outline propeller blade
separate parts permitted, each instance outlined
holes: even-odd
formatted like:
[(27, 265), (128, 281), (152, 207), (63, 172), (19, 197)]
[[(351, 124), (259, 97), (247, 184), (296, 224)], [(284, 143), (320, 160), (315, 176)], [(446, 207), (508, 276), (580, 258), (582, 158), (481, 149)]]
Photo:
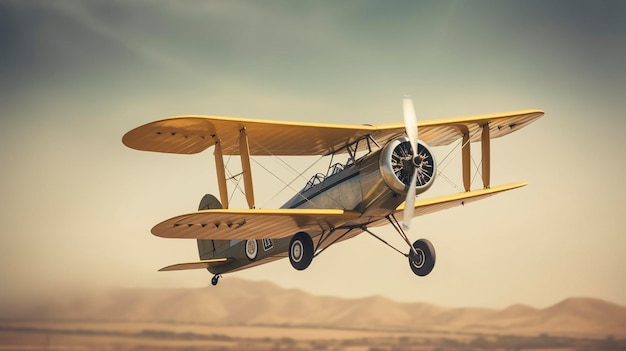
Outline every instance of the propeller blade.
[(418, 130), (416, 117), (414, 107), (412, 101), (408, 96), (403, 99), (403, 110), (404, 122), (407, 135), (410, 141), (412, 151), (415, 157), (416, 151), (416, 147), (418, 139)]
[(412, 219), (414, 212), (414, 208), (416, 193), (416, 184), (417, 172), (418, 171), (414, 170), (412, 178), (411, 183), (407, 192), (403, 214), (403, 218), (402, 225), (405, 230), (410, 230), (410, 223)]
[[(403, 113), (406, 132), (409, 139), (413, 157), (417, 156), (418, 129), (416, 116), (412, 100), (408, 97), (404, 97), (403, 102)], [(411, 221), (414, 213), (414, 207), (416, 192), (417, 171), (414, 167), (411, 181), (406, 196), (403, 220), (402, 225), (405, 230), (409, 230)]]

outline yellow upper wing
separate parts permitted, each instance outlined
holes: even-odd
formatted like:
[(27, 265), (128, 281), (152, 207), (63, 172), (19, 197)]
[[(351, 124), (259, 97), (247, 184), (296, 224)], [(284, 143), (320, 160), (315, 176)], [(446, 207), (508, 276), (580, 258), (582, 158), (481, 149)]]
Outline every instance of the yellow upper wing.
[[(471, 142), (475, 142), (481, 140), (482, 126), (489, 125), (491, 139), (501, 137), (518, 130), (531, 123), (544, 115), (544, 112), (539, 110), (525, 110), (523, 111), (518, 111), (461, 117), (428, 121), (418, 122), (419, 132), (419, 138), (425, 142), (430, 146), (441, 146), (450, 144), (462, 137), (464, 133), (469, 133)], [(386, 140), (404, 131), (404, 125), (400, 123), (393, 124), (376, 125), (377, 132), (373, 134), (376, 140), (382, 139)]]
[(212, 146), (219, 140), (221, 144), (224, 155), (239, 155), (239, 141), (240, 131), (245, 128), (249, 141), (250, 155), (325, 155), (344, 146), (347, 142), (356, 140), (375, 131), (375, 127), (367, 126), (311, 123), (301, 123), (225, 117), (201, 116), (180, 116), (149, 123), (134, 129), (124, 135), (123, 142), (128, 147), (140, 150), (172, 153), (191, 154), (200, 152)]
[[(239, 132), (244, 128), (248, 137), (251, 155), (326, 155), (341, 149), (347, 144), (367, 135), (371, 135), (381, 144), (394, 137), (404, 134), (404, 124), (398, 123), (372, 126), (290, 122), (225, 117), (203, 116), (179, 116), (149, 123), (134, 129), (125, 134), (122, 140), (126, 146), (138, 150), (185, 154), (198, 153), (214, 145), (219, 140), (224, 155), (239, 155)], [(543, 115), (543, 111), (535, 110), (520, 111), (418, 122), (420, 139), (431, 146), (448, 145), (461, 137), (468, 131), (473, 142), (479, 140), (482, 126), (489, 123), (492, 138), (499, 137), (520, 129)]]
[(315, 228), (321, 231), (340, 225), (352, 219), (359, 217), (359, 212), (330, 209), (319, 210), (315, 209), (275, 209), (271, 210), (251, 209), (216, 209), (200, 211), (174, 217), (158, 224), (152, 228), (152, 233), (157, 236), (168, 238), (221, 239), (229, 240), (240, 239), (277, 239), (291, 236), (300, 231), (304, 231)]

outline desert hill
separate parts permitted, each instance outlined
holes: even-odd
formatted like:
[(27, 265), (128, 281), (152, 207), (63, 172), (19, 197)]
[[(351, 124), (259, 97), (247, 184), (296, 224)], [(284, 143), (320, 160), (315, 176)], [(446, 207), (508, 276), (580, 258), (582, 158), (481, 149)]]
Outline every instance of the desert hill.
[(111, 321), (242, 325), (301, 326), (333, 328), (392, 330), (438, 331), (532, 335), (546, 334), (555, 335), (626, 336), (626, 307), (596, 299), (586, 298), (571, 298), (544, 309), (538, 309), (523, 305), (514, 305), (502, 310), (479, 308), (448, 308), (425, 303), (400, 303), (378, 296), (354, 299), (311, 295), (297, 289), (284, 289), (270, 283), (249, 281), (231, 278), (216, 287), (169, 289), (127, 289), (89, 290), (44, 296), (19, 302), (0, 301), (0, 318), (7, 320)]

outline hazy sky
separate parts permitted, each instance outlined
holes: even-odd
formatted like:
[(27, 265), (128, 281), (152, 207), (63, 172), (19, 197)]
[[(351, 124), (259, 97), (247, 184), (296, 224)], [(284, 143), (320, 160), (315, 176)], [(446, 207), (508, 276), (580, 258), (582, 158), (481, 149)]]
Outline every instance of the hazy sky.
[[(193, 287), (208, 285), (211, 275), (205, 271), (157, 273), (164, 265), (197, 260), (195, 241), (158, 239), (149, 233), (151, 227), (164, 219), (196, 209), (202, 194), (217, 192), (212, 151), (190, 156), (138, 152), (121, 144), (122, 134), (139, 125), (172, 115), (191, 114), (221, 115), (284, 120), (371, 124), (401, 121), (401, 96), (411, 94), (420, 119), (429, 119), (530, 108), (544, 109), (547, 116), (519, 132), (492, 142), (492, 185), (529, 180), (528, 187), (414, 221), (410, 239), (426, 237), (434, 243), (439, 261), (429, 277), (414, 277), (405, 259), (365, 234), (332, 248), (317, 258), (307, 271), (294, 271), (287, 259), (231, 275), (299, 288), (313, 293), (352, 297), (378, 294), (402, 301), (423, 301), (449, 306), (505, 306), (518, 302), (543, 307), (571, 296), (591, 296), (626, 305), (626, 230), (624, 173), (626, 86), (626, 1), (175, 1), (0, 1), (0, 158), (2, 169), (1, 195), (0, 293), (4, 299), (62, 286)], [(280, 206), (290, 193), (275, 194), (283, 185), (254, 163), (257, 203), (264, 208)], [(271, 157), (259, 160), (291, 180), (295, 177)], [(445, 172), (460, 187), (459, 155)], [(440, 177), (431, 193), (459, 192)], [(377, 232), (395, 243), (400, 243), (391, 227)], [(301, 170), (315, 159), (288, 160)], [(235, 196), (234, 206), (245, 207), (243, 198)], [(217, 288), (228, 290), (228, 274)], [(448, 150), (434, 150), (441, 160)]]

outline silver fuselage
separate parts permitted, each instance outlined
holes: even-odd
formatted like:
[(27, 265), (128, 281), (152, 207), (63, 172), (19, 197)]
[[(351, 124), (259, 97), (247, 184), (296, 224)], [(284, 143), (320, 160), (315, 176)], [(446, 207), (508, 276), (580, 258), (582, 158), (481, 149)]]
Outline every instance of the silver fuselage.
[[(360, 212), (361, 216), (348, 222), (331, 232), (320, 229), (306, 232), (311, 236), (317, 249), (323, 249), (333, 243), (335, 239), (345, 240), (355, 236), (363, 231), (361, 227), (390, 214), (404, 201), (407, 188), (404, 184), (392, 177), (393, 171), (390, 163), (391, 153), (396, 145), (409, 139), (405, 138), (398, 138), (387, 143), (383, 148), (375, 150), (360, 158), (345, 165), (341, 165), (342, 170), (333, 173), (330, 169), (328, 174), (317, 178), (317, 182), (310, 182), (280, 208), (340, 209)], [(216, 274), (234, 271), (273, 261), (287, 256), (289, 245), (291, 237), (266, 241), (258, 240), (257, 245), (258, 249), (256, 258), (252, 260), (248, 259), (244, 253), (246, 241), (231, 241), (229, 246), (218, 255), (222, 257), (235, 257), (232, 262), (218, 267), (210, 268), (211, 272)], [(209, 257), (200, 257), (204, 259)]]

